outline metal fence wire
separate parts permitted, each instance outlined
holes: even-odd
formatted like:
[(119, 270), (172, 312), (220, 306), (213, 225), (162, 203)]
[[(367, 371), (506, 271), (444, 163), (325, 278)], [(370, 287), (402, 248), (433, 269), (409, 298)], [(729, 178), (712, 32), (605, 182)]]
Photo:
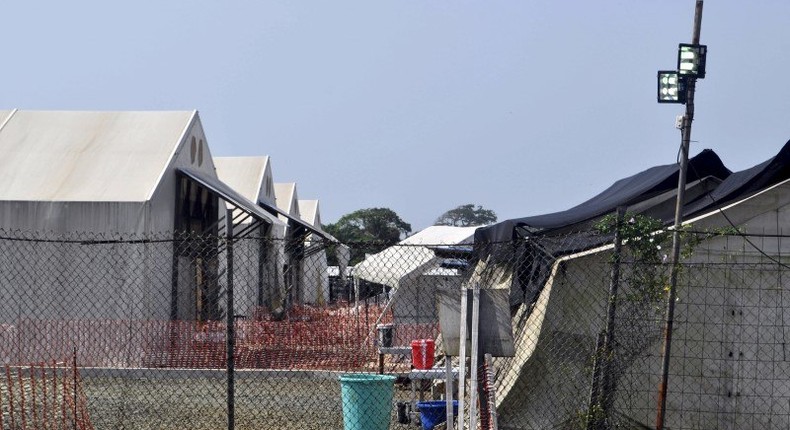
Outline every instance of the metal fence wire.
[[(654, 427), (661, 375), (671, 236), (661, 231), (614, 237), (615, 229), (520, 237), (506, 243), (396, 245), (389, 247), (350, 243), (351, 255), (369, 255), (347, 268), (336, 266), (337, 244), (310, 237), (302, 240), (164, 233), (141, 235), (0, 231), (0, 429), (343, 429), (376, 429), (376, 420), (392, 429), (421, 428), (421, 418), (442, 422), (446, 410), (432, 415), (426, 402), (465, 395), (458, 416), (475, 415), (478, 429), (634, 429)], [(783, 428), (790, 426), (790, 370), (786, 339), (790, 318), (785, 316), (784, 295), (790, 238), (776, 234), (684, 230), (666, 400), (665, 426), (670, 429)], [(479, 349), (460, 360), (459, 332), (467, 330), (467, 343), (477, 328)], [(417, 359), (431, 370), (414, 369), (413, 350), (431, 351), (415, 340), (431, 340), (434, 353)], [(477, 287), (482, 295), (477, 313), (470, 294), (463, 310), (461, 291)], [(479, 315), (479, 326), (461, 326), (458, 312)], [(342, 375), (356, 375), (355, 383), (341, 384)], [(392, 376), (360, 382), (364, 376)]]

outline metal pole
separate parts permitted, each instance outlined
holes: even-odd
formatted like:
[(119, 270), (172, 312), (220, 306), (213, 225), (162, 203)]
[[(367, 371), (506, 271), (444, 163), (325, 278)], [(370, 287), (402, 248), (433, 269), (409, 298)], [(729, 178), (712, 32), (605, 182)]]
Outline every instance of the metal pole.
[(361, 337), (360, 330), (360, 311), (359, 296), (360, 292), (359, 283), (359, 278), (355, 276), (353, 278), (355, 301), (354, 310), (356, 325), (357, 338), (356, 339), (358, 343)]
[(227, 230), (226, 234), (227, 242), (227, 261), (226, 324), (226, 342), (227, 374), (227, 418), (228, 430), (234, 430), (235, 426), (235, 363), (234, 359), (235, 341), (234, 297), (233, 272), (233, 255), (234, 251), (233, 246), (233, 230), (232, 213), (229, 209), (226, 216), (227, 222)]
[(78, 402), (78, 390), (77, 385), (78, 381), (77, 370), (77, 351), (76, 346), (73, 349), (73, 397), (74, 401), (73, 410), (73, 426), (74, 430), (77, 430), (77, 416), (78, 412), (77, 408)]
[(450, 355), (445, 355), (445, 384), (446, 424), (446, 429), (453, 429), (454, 426), (453, 421), (453, 380), (454, 378), (452, 370), (452, 359)]
[[(661, 378), (658, 395), (658, 408), (656, 420), (656, 430), (663, 430), (665, 417), (668, 378), (675, 305), (680, 252), (680, 232), (682, 224), (682, 210), (684, 202), (689, 149), (692, 123), (694, 115), (694, 98), (696, 82), (696, 77), (692, 76), (689, 80), (687, 88), (686, 112), (682, 122), (681, 156), (680, 163), (672, 248), (669, 291), (667, 297), (664, 333), (664, 343), (662, 353), (662, 359)], [(703, 4), (703, 0), (696, 0), (692, 44), (699, 45)]]
[(605, 331), (600, 331), (597, 337), (592, 366), (592, 374), (587, 415), (587, 424), (584, 430), (597, 430), (601, 424), (597, 418), (597, 408), (601, 402), (601, 395), (600, 391), (602, 367), (602, 359), (605, 342)]
[(611, 417), (611, 411), (614, 401), (613, 393), (614, 389), (613, 367), (615, 340), (615, 322), (617, 299), (617, 295), (619, 287), (621, 257), (622, 247), (622, 236), (621, 232), (626, 210), (625, 207), (618, 207), (616, 211), (616, 226), (613, 246), (612, 265), (608, 301), (607, 318), (607, 322), (605, 334), (605, 341), (603, 352), (602, 368), (603, 372), (600, 385), (601, 391), (601, 404), (606, 418)]
[(478, 369), (479, 355), (478, 351), (479, 333), (479, 312), (480, 290), (479, 284), (476, 284), (473, 289), (472, 310), (472, 316), (471, 363), (470, 400), (469, 404), (470, 416), (470, 423), (469, 430), (475, 430), (479, 427), (477, 425), (478, 419), (477, 409), (478, 383)]
[(461, 291), (461, 297), (459, 347), (459, 376), (458, 397), (459, 403), (458, 430), (463, 430), (464, 426), (465, 389), (466, 351), (467, 323), (467, 313), (468, 299), (466, 286), (462, 286)]

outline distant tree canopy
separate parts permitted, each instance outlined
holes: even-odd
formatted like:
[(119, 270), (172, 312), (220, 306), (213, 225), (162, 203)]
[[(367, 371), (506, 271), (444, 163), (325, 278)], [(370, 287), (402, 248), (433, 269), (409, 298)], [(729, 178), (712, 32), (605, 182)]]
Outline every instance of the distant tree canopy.
[(490, 224), (497, 222), (497, 216), (494, 211), (484, 208), (480, 205), (469, 204), (465, 204), (457, 207), (446, 212), (436, 219), (435, 225), (458, 226), (464, 227), (469, 226), (477, 226)]
[(341, 242), (349, 245), (351, 249), (351, 257), (350, 264), (353, 265), (364, 259), (366, 253), (376, 253), (399, 242), (403, 236), (404, 237), (411, 233), (411, 225), (403, 221), (393, 210), (386, 208), (370, 208), (357, 210), (343, 216), (335, 223), (324, 225), (323, 229)]

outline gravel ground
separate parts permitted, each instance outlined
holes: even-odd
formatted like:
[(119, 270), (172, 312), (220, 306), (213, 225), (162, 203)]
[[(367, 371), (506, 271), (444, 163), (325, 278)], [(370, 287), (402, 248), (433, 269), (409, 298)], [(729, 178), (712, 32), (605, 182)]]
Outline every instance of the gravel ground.
[[(92, 421), (96, 429), (167, 429), (180, 430), (227, 429), (225, 381), (223, 374), (182, 377), (164, 377), (150, 370), (152, 376), (129, 376), (87, 375), (83, 372), (83, 384)], [(316, 378), (259, 376), (240, 378), (236, 381), (235, 412), (236, 429), (291, 429), (296, 430), (343, 429), (339, 381), (323, 376)], [(407, 400), (410, 395), (409, 386), (396, 386), (395, 400)], [(395, 407), (393, 405), (391, 430), (417, 429), (421, 427), (397, 424)]]

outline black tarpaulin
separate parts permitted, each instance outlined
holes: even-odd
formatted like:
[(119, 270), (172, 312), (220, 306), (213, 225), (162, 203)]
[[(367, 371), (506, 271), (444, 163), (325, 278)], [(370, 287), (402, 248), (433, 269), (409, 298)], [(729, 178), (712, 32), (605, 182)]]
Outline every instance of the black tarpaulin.
[(758, 164), (750, 168), (732, 174), (707, 196), (687, 204), (683, 215), (687, 218), (717, 209), (756, 193), (790, 178), (790, 140), (781, 149), (777, 155), (764, 162)]
[[(598, 195), (570, 209), (554, 213), (507, 220), (490, 226), (479, 228), (475, 234), (475, 244), (483, 244), (510, 241), (518, 236), (518, 229), (524, 229), (534, 233), (545, 233), (552, 230), (564, 228), (581, 223), (614, 211), (619, 206), (628, 206), (677, 188), (679, 168), (678, 163), (653, 167), (629, 177), (619, 180)], [(710, 149), (706, 149), (689, 160), (689, 168), (687, 172), (687, 181), (692, 182), (707, 177), (715, 177), (723, 180), (732, 173), (726, 168), (716, 153)]]
[[(560, 256), (592, 248), (611, 241), (611, 235), (603, 235), (590, 229), (588, 222), (609, 213), (613, 213), (620, 206), (632, 206), (677, 190), (679, 167), (676, 163), (653, 167), (629, 177), (620, 180), (596, 196), (579, 205), (562, 212), (508, 220), (476, 230), (474, 244), (476, 261), (487, 260), (491, 264), (513, 264), (514, 275), (509, 298), (511, 306), (532, 302), (537, 296), (548, 278), (553, 262)], [(690, 160), (686, 178), (689, 183), (700, 182), (713, 188), (731, 173), (712, 150), (705, 149)], [(538, 240), (521, 240), (513, 243), (515, 248), (493, 245), (512, 241), (520, 236), (534, 236)], [(514, 252), (518, 254), (517, 262), (509, 261), (513, 255), (499, 256), (500, 252)], [(706, 181), (712, 177), (716, 181)]]
[[(533, 236), (536, 240), (519, 241), (515, 244), (522, 254), (517, 265), (510, 298), (511, 305), (532, 301), (544, 284), (553, 261), (560, 256), (588, 249), (610, 242), (612, 237), (598, 234), (583, 223), (615, 211), (618, 206), (649, 205), (654, 196), (673, 191), (677, 187), (678, 165), (667, 165), (655, 167), (616, 182), (606, 190), (593, 198), (571, 209), (557, 213), (509, 220), (477, 230), (475, 238), (476, 259), (486, 258), (496, 248), (487, 245), (498, 242), (508, 242), (522, 235)], [(788, 141), (775, 156), (750, 168), (731, 174), (713, 151), (705, 150), (690, 160), (687, 175), (688, 183), (711, 177), (723, 180), (704, 180), (699, 182), (697, 193), (689, 199), (683, 209), (683, 219), (688, 219), (714, 211), (755, 194), (790, 178), (790, 141)], [(660, 213), (651, 214), (667, 223), (672, 223), (675, 212), (662, 207)], [(569, 236), (564, 234), (574, 232)]]

